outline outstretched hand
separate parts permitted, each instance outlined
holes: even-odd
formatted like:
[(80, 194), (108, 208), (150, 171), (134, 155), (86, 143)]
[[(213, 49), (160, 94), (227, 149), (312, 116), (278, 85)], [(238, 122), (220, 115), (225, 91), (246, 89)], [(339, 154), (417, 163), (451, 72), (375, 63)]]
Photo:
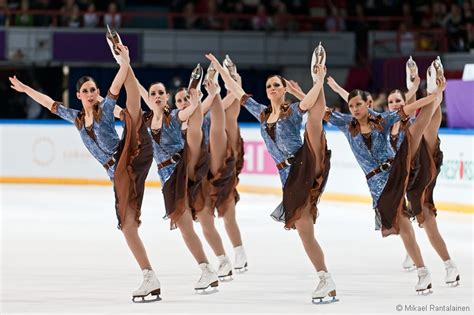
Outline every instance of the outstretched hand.
[(200, 99), (199, 92), (194, 88), (190, 88), (188, 92), (190, 105), (194, 107), (197, 106)]
[(121, 65), (125, 64), (129, 64), (130, 62), (129, 52), (128, 47), (121, 44), (117, 44), (116, 47), (116, 49), (119, 53), (118, 57), (117, 55), (116, 58), (117, 62)]
[(291, 94), (294, 95), (297, 93), (304, 93), (303, 91), (297, 82), (293, 80), (289, 80), (285, 79), (287, 87), (287, 91)]
[(206, 90), (209, 95), (215, 95), (219, 93), (219, 84), (214, 82), (207, 79), (205, 79), (204, 82), (204, 86)]
[(330, 76), (327, 79), (327, 83), (332, 90), (336, 92), (337, 92), (337, 91), (340, 87), (338, 83)]
[(26, 85), (19, 80), (17, 78), (15, 74), (13, 77), (9, 77), (10, 82), (11, 84), (11, 88), (19, 92), (23, 93), (26, 91), (27, 85)]

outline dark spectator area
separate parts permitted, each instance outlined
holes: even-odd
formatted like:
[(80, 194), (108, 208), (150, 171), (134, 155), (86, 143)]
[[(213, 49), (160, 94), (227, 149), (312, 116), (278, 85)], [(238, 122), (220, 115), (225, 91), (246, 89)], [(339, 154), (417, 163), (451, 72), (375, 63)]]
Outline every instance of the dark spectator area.
[(206, 0), (184, 1), (179, 0), (157, 1), (132, 1), (120, 0), (114, 1), (68, 0), (59, 1), (47, 0), (0, 0), (0, 25), (19, 26), (57, 26), (79, 28), (103, 27), (106, 23), (113, 27), (132, 28), (187, 29), (217, 30), (276, 31), (300, 32), (305, 31), (326, 31), (330, 32), (351, 31), (357, 33), (359, 44), (364, 44), (364, 36), (368, 30), (397, 30), (405, 41), (416, 36), (416, 45), (425, 50), (433, 49), (437, 42), (426, 34), (438, 30), (447, 35), (449, 51), (467, 51), (474, 44), (474, 0), (466, 0), (428, 1), (424, 0), (410, 1), (393, 1), (299, 0), (295, 1), (283, 0), (262, 1), (258, 0)]

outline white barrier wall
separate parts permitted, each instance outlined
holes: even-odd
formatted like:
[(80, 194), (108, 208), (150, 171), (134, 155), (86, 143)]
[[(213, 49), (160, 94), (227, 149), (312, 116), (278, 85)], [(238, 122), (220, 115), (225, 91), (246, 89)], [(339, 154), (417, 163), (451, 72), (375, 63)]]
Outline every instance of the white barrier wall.
[[(0, 178), (1, 182), (59, 182), (63, 179), (69, 182), (88, 180), (106, 182), (108, 178), (104, 169), (86, 150), (74, 126), (67, 124), (0, 124), (0, 132), (2, 142), (0, 160), (1, 169)], [(440, 135), (442, 152), (444, 152), (444, 162), (435, 192), (435, 199), (442, 208), (452, 208), (463, 211), (474, 212), (473, 159), (474, 136), (471, 132), (451, 133), (442, 131)], [(332, 152), (331, 169), (326, 189), (326, 195), (349, 200), (369, 200), (369, 193), (364, 176), (357, 164), (342, 133), (336, 130), (327, 130), (328, 145)], [(240, 185), (248, 190), (277, 192), (281, 186), (274, 163), (269, 155), (261, 138), (259, 127), (242, 127), (242, 135), (245, 141), (245, 163)], [(158, 183), (157, 169), (154, 163), (147, 181)], [(121, 127), (117, 127), (119, 134), (121, 134)]]

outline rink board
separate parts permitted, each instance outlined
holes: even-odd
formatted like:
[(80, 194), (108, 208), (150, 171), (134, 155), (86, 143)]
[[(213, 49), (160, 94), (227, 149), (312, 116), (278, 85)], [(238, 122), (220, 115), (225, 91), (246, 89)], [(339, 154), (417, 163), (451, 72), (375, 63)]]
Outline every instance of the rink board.
[[(45, 122), (3, 121), (0, 124), (0, 131), (2, 143), (0, 182), (7, 183), (93, 184), (111, 185), (102, 166), (92, 157), (84, 146), (75, 127), (70, 124), (56, 121)], [(460, 211), (474, 214), (473, 164), (474, 130), (448, 130), (440, 130), (441, 148), (444, 154), (444, 161), (435, 192), (435, 199), (440, 210)], [(326, 133), (329, 148), (332, 152), (330, 175), (323, 198), (328, 200), (370, 203), (370, 196), (364, 176), (350, 150), (344, 135), (336, 129), (327, 128)], [(260, 130), (256, 124), (242, 124), (241, 132), (245, 142), (245, 163), (238, 190), (246, 192), (269, 193), (281, 194), (281, 185), (274, 162), (268, 153), (260, 135)], [(152, 165), (147, 182), (149, 186), (159, 186), (156, 164)], [(121, 136), (122, 127), (117, 124), (117, 131)]]

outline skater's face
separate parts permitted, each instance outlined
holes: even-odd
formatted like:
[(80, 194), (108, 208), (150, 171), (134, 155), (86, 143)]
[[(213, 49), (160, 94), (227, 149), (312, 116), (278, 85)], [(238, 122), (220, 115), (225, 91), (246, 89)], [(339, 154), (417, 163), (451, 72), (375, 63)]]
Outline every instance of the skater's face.
[(175, 106), (179, 109), (181, 110), (184, 109), (190, 105), (189, 101), (186, 98), (186, 92), (185, 90), (181, 90), (175, 94)]
[(357, 95), (349, 100), (348, 106), (351, 113), (353, 117), (359, 120), (367, 116), (368, 114), (368, 106), (366, 101), (364, 101), (360, 95)]
[(266, 89), (267, 97), (271, 100), (279, 100), (283, 98), (286, 92), (286, 87), (285, 87), (283, 82), (280, 77), (276, 76), (271, 76), (266, 82)]
[(405, 101), (400, 92), (392, 92), (388, 97), (388, 106), (390, 111), (394, 111), (398, 110), (405, 105)]
[(76, 93), (77, 98), (81, 101), (84, 107), (90, 107), (94, 105), (98, 102), (99, 90), (97, 87), (96, 83), (93, 81), (87, 81), (85, 82), (84, 82)]
[(150, 103), (154, 106), (158, 106), (159, 108), (163, 108), (168, 102), (169, 98), (169, 94), (167, 93), (166, 92), (165, 86), (161, 83), (150, 85), (148, 97), (149, 103)]
[(373, 99), (371, 95), (369, 94), (367, 97), (367, 104), (368, 108), (372, 108), (373, 104)]

